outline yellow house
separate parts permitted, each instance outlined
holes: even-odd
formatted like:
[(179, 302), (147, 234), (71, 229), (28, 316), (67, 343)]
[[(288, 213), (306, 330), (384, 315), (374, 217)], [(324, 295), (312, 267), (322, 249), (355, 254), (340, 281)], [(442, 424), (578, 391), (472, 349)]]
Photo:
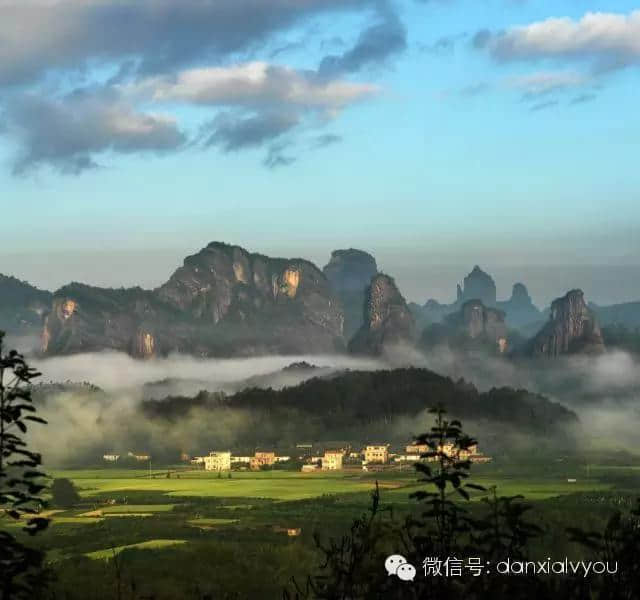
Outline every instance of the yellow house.
[(231, 469), (231, 452), (227, 451), (218, 451), (214, 452), (210, 452), (208, 456), (204, 457), (205, 470), (214, 471), (227, 471)]
[(263, 466), (272, 466), (276, 461), (276, 456), (275, 452), (269, 451), (256, 451), (254, 456), (250, 462), (250, 470), (259, 470)]
[[(472, 460), (472, 462), (483, 462), (486, 457), (479, 453), (477, 443), (473, 444), (466, 449), (458, 449), (453, 442), (448, 441), (443, 444), (438, 444), (437, 448), (431, 450), (427, 444), (419, 444), (415, 443), (406, 446), (406, 451), (407, 455), (413, 455), (417, 454), (422, 455), (431, 452), (435, 452), (442, 453), (449, 457), (459, 460)], [(439, 460), (437, 456), (432, 456), (427, 459), (431, 462)]]
[(389, 459), (388, 445), (370, 445), (365, 447), (364, 460), (368, 463), (379, 463), (386, 464)]
[(419, 454), (423, 454), (427, 453), (431, 451), (428, 444), (422, 444), (415, 443), (408, 445), (405, 449), (406, 453), (410, 455)]
[(326, 451), (322, 460), (322, 470), (342, 470), (343, 464), (343, 451), (334, 450), (336, 451)]

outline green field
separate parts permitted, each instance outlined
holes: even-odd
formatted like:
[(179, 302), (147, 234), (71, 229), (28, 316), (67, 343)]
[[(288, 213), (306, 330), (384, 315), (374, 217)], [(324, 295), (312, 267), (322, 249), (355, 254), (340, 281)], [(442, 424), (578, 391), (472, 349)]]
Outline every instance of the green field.
[(127, 545), (91, 552), (86, 554), (87, 557), (93, 559), (108, 559), (121, 553), (122, 551), (130, 549), (142, 549), (155, 550), (177, 545), (184, 544), (186, 540), (173, 540), (158, 539), (134, 544)]
[(175, 504), (145, 504), (141, 505), (132, 504), (122, 505), (108, 506), (100, 510), (105, 514), (132, 513), (149, 513), (166, 512), (172, 510)]
[[(114, 597), (114, 552), (118, 557), (118, 568), (128, 585), (135, 585), (141, 597), (171, 600), (177, 598), (224, 597), (229, 590), (238, 590), (238, 598), (282, 598), (282, 590), (293, 575), (301, 579), (318, 567), (321, 558), (314, 544), (313, 533), (339, 538), (369, 505), (370, 493), (379, 481), (382, 505), (393, 507), (396, 519), (417, 508), (410, 494), (422, 487), (413, 471), (368, 473), (358, 471), (305, 474), (285, 471), (233, 472), (231, 478), (196, 470), (164, 470), (149, 471), (106, 468), (50, 471), (52, 477), (72, 479), (81, 494), (81, 503), (71, 509), (48, 510), (52, 526), (33, 540), (43, 548), (57, 575), (54, 585), (56, 597), (77, 599), (76, 589), (92, 590), (81, 599), (110, 600)], [(546, 532), (538, 551), (572, 556), (579, 550), (567, 542), (563, 529), (570, 524), (599, 528), (613, 509), (628, 501), (640, 488), (638, 467), (583, 466), (567, 464), (496, 463), (473, 466), (471, 481), (489, 488), (496, 484), (499, 495), (523, 495), (532, 503), (535, 520)], [(487, 494), (475, 491), (469, 508), (483, 508), (478, 500)], [(199, 591), (192, 591), (195, 580)]]
[[(156, 471), (150, 478), (148, 472), (133, 470), (60, 470), (51, 472), (51, 477), (72, 479), (83, 498), (90, 498), (96, 496), (125, 496), (129, 492), (161, 493), (168, 498), (258, 498), (284, 501), (310, 499), (325, 495), (335, 495), (371, 491), (376, 482), (394, 498), (406, 495), (411, 487), (417, 486), (415, 474), (410, 471), (374, 474), (347, 472), (328, 472), (307, 474), (283, 471), (251, 472), (234, 472), (231, 478), (204, 471), (183, 471), (168, 478), (165, 471)], [(480, 465), (472, 481), (488, 488), (496, 484), (503, 495), (521, 494), (532, 501), (588, 491), (605, 491), (612, 488), (612, 484), (602, 480), (602, 476), (620, 473), (636, 474), (640, 467), (634, 466), (618, 467), (590, 466), (590, 475), (580, 472), (575, 482), (569, 482), (567, 477), (559, 473), (537, 474), (533, 478), (501, 473)], [(156, 505), (137, 505), (106, 507), (103, 513), (169, 511), (176, 505), (167, 503)], [(227, 508), (248, 508), (248, 504), (231, 504)]]
[[(100, 472), (93, 470), (68, 471), (52, 471), (51, 476), (58, 478), (64, 477), (73, 480), (82, 497), (89, 497), (99, 494), (111, 494), (124, 495), (131, 491), (159, 492), (170, 497), (198, 497), (261, 498), (277, 500), (296, 500), (312, 498), (327, 494), (369, 491), (373, 488), (374, 480), (370, 477), (366, 477), (333, 473), (304, 474), (295, 472), (276, 471), (251, 473), (247, 472), (234, 473), (230, 480), (226, 475), (220, 479), (217, 474), (200, 471), (188, 471), (180, 473), (180, 479), (175, 474), (170, 478), (166, 478), (166, 472), (161, 472), (152, 477), (140, 471), (107, 471), (104, 477), (100, 476)], [(382, 483), (383, 486), (393, 487), (403, 484), (391, 481)]]

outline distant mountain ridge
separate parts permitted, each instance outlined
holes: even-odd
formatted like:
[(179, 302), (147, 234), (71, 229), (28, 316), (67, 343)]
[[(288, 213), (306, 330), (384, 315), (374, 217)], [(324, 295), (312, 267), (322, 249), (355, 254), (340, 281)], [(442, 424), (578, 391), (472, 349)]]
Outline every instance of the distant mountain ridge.
[(610, 325), (621, 325), (630, 328), (635, 328), (640, 327), (640, 301), (634, 302), (623, 303), (607, 306), (601, 306), (593, 303), (589, 303), (589, 307), (597, 316), (601, 325), (605, 326)]
[(464, 279), (463, 284), (457, 286), (456, 295), (456, 301), (450, 304), (443, 304), (431, 299), (421, 306), (411, 302), (410, 307), (421, 329), (432, 323), (442, 323), (447, 315), (455, 313), (460, 310), (465, 303), (471, 300), (480, 300), (485, 308), (498, 308), (504, 312), (507, 325), (517, 329), (539, 321), (542, 317), (541, 312), (533, 303), (526, 287), (523, 283), (514, 283), (511, 297), (507, 300), (501, 301), (497, 300), (496, 286), (492, 277), (476, 265)]
[[(379, 356), (390, 346), (403, 345), (427, 347), (451, 340), (456, 348), (475, 351), (485, 348), (507, 355), (529, 340), (529, 347), (541, 336), (556, 336), (558, 351), (540, 351), (536, 354), (553, 356), (567, 352), (569, 347), (561, 339), (570, 330), (571, 352), (600, 351), (605, 347), (599, 325), (640, 327), (640, 301), (602, 307), (581, 301), (579, 309), (567, 312), (570, 323), (552, 323), (554, 311), (535, 307), (524, 283), (515, 283), (509, 300), (497, 300), (494, 278), (476, 265), (457, 287), (456, 301), (448, 305), (429, 300), (423, 305), (407, 304), (392, 277), (379, 272), (375, 258), (367, 252), (352, 248), (332, 251), (331, 258), (322, 270), (305, 258), (273, 258), (232, 245), (214, 241), (194, 255), (188, 256), (164, 284), (153, 290), (104, 288), (78, 283), (67, 284), (52, 294), (12, 277), (0, 275), (0, 328), (14, 334), (41, 335), (43, 354), (54, 355), (106, 350), (123, 351), (135, 357), (161, 356), (174, 352), (210, 357), (349, 352)], [(582, 332), (580, 323), (587, 323), (589, 344)], [(554, 348), (554, 341), (537, 344)]]
[(55, 292), (51, 311), (45, 319), (42, 350), (51, 355), (106, 349), (117, 350), (144, 357), (180, 352), (203, 356), (243, 356), (274, 353), (332, 352), (344, 350), (342, 310), (325, 277), (315, 265), (303, 259), (270, 258), (232, 245), (213, 242), (196, 254), (187, 257), (166, 283), (152, 291), (139, 289), (116, 290), (73, 284)]

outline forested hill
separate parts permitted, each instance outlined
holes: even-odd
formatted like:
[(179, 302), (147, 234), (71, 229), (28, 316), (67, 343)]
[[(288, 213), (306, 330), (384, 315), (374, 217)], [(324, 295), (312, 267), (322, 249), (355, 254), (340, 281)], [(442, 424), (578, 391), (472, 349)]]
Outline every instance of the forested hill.
[(221, 407), (259, 412), (270, 417), (310, 419), (328, 430), (358, 428), (380, 422), (391, 423), (398, 417), (412, 417), (437, 404), (443, 404), (449, 413), (461, 419), (484, 420), (507, 425), (521, 432), (541, 432), (578, 421), (577, 416), (567, 408), (540, 395), (505, 387), (480, 393), (473, 385), (463, 381), (455, 382), (426, 369), (406, 368), (391, 370), (369, 371), (349, 371), (334, 377), (314, 378), (295, 386), (279, 390), (254, 388), (246, 389), (232, 396), (202, 392), (194, 398), (174, 397), (144, 402), (143, 409), (148, 416), (175, 419), (187, 414), (192, 408)]
[(27, 334), (40, 333), (42, 324), (42, 316), (48, 308), (51, 302), (51, 292), (40, 290), (29, 284), (14, 277), (0, 274), (0, 330), (15, 334)]

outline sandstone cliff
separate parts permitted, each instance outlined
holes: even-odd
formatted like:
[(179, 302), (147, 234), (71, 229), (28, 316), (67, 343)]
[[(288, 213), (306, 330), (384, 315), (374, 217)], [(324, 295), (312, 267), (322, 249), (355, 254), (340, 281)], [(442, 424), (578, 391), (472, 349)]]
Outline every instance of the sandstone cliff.
[(43, 332), (42, 351), (52, 354), (108, 349), (118, 350), (145, 357), (177, 351), (203, 356), (231, 356), (270, 353), (332, 352), (344, 348), (342, 310), (325, 277), (315, 265), (302, 259), (281, 259), (250, 253), (241, 247), (212, 242), (197, 254), (188, 257), (165, 284), (152, 292), (136, 288), (129, 290), (111, 290), (73, 284), (56, 292)]
[(487, 307), (479, 300), (469, 300), (462, 305), (458, 311), (445, 316), (442, 323), (433, 323), (424, 328), (419, 345), (428, 350), (438, 346), (444, 345), (456, 350), (466, 352), (480, 352), (492, 354), (505, 354), (510, 348), (508, 333), (505, 321), (505, 313), (495, 308)]
[(341, 301), (344, 312), (344, 337), (348, 340), (358, 331), (363, 322), (363, 314), (362, 307), (365, 300), (365, 295), (372, 278), (379, 273), (375, 258), (366, 252), (354, 249), (332, 251), (330, 262), (322, 269), (332, 289)]
[(463, 304), (460, 310), (446, 317), (445, 322), (452, 330), (453, 335), (461, 335), (471, 340), (476, 340), (490, 345), (499, 353), (504, 353), (508, 350), (507, 333), (507, 327), (505, 323), (505, 312), (494, 308), (487, 307), (479, 300), (469, 300)]
[(600, 353), (604, 351), (605, 347), (599, 325), (594, 314), (588, 307), (585, 302), (582, 290), (571, 290), (563, 297), (557, 299), (552, 303), (549, 320), (531, 342), (529, 346), (529, 354), (535, 357), (556, 357), (562, 355), (578, 353)]
[(77, 283), (73, 283), (62, 288), (55, 293), (50, 311), (46, 317), (42, 337), (42, 351), (49, 355), (96, 351), (108, 349), (126, 352), (138, 357), (149, 357), (156, 354), (156, 347), (160, 345), (168, 350), (173, 349), (172, 336), (176, 331), (178, 323), (175, 314), (151, 293), (140, 288), (124, 289), (104, 289)]
[(416, 337), (416, 328), (415, 321), (404, 299), (398, 290), (393, 279), (385, 274), (379, 274), (373, 278), (367, 291), (363, 315), (363, 324), (349, 344), (350, 351), (363, 354), (378, 355), (382, 353), (385, 347), (401, 344), (414, 344)]

